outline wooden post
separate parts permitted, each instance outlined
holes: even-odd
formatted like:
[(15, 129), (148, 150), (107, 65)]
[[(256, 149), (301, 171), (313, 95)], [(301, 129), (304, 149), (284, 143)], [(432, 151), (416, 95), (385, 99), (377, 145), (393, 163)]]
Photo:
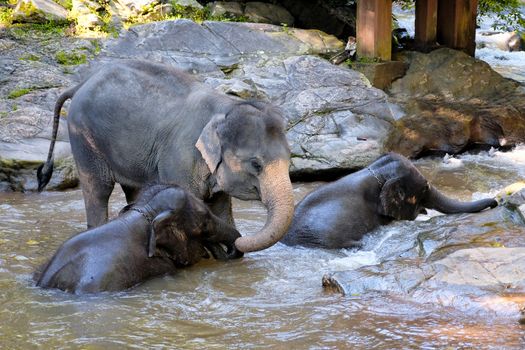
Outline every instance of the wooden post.
[(436, 44), (437, 34), (438, 0), (416, 0), (415, 23), (415, 41), (417, 46), (423, 50), (433, 46)]
[(362, 57), (379, 58), (385, 61), (391, 60), (392, 32), (392, 0), (361, 0), (357, 2), (357, 26), (356, 30), (357, 46), (357, 56)]
[(456, 49), (461, 50), (474, 57), (475, 49), (475, 35), (476, 19), (478, 0), (439, 0), (438, 7), (437, 41), (441, 44)]

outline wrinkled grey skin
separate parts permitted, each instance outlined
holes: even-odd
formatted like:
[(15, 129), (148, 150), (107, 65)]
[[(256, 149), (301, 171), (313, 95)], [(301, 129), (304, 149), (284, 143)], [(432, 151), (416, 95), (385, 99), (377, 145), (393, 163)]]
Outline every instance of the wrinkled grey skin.
[[(56, 288), (76, 294), (124, 290), (152, 277), (173, 273), (177, 268), (194, 264), (204, 257), (210, 257), (204, 247), (209, 248), (215, 258), (223, 260), (242, 257), (242, 253), (235, 249), (234, 241), (241, 236), (236, 229), (213, 215), (205, 204), (194, 196), (178, 187), (174, 186), (157, 185), (146, 189), (140, 196), (136, 204), (128, 205), (117, 218), (103, 225), (76, 235), (64, 242), (41, 272), (36, 274), (37, 286), (45, 288)], [(219, 244), (223, 244), (228, 251), (214, 248)]]
[(498, 206), (494, 199), (484, 199), (472, 202), (462, 202), (446, 197), (429, 184), (423, 176), (407, 158), (394, 153), (389, 153), (380, 157), (368, 167), (317, 189), (306, 196), (296, 207), (294, 217), (288, 233), (281, 241), (288, 245), (300, 245), (309, 247), (332, 248), (342, 248), (358, 246), (363, 235), (382, 225), (388, 224), (394, 220), (414, 220), (425, 208), (434, 209), (446, 214), (478, 212), (486, 208)]
[(196, 81), (189, 75), (170, 66), (142, 61), (129, 60), (107, 65), (90, 75), (84, 82), (62, 94), (56, 102), (53, 133), (48, 159), (38, 170), (39, 190), (43, 189), (51, 177), (53, 164), (53, 151), (61, 107), (67, 99), (72, 98), (68, 114), (69, 138), (78, 170), (86, 208), (88, 228), (104, 224), (108, 219), (108, 201), (115, 183), (120, 183), (130, 204), (144, 184), (153, 182), (178, 184), (207, 202), (213, 212), (227, 222), (233, 223), (230, 195), (244, 200), (261, 199), (268, 209), (268, 217), (265, 227), (252, 237), (242, 237), (235, 243), (242, 252), (266, 249), (282, 237), (290, 223), (293, 215), (293, 194), (288, 172), (290, 153), (285, 136), (283, 119), (275, 109), (263, 102), (247, 102), (219, 93)]

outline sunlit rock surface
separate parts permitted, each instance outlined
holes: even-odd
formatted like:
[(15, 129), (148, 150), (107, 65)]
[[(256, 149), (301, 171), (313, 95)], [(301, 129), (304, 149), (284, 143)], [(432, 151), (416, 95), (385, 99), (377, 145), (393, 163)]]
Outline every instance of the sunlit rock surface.
[(463, 151), (474, 144), (497, 146), (513, 146), (525, 141), (525, 91), (519, 83), (503, 77), (491, 69), (487, 63), (469, 56), (459, 51), (443, 48), (427, 54), (409, 52), (400, 57), (410, 65), (406, 75), (393, 83), (389, 92), (392, 100), (404, 108), (405, 116), (397, 120), (395, 129), (387, 141), (387, 148), (413, 158), (429, 151), (439, 151), (453, 154)]

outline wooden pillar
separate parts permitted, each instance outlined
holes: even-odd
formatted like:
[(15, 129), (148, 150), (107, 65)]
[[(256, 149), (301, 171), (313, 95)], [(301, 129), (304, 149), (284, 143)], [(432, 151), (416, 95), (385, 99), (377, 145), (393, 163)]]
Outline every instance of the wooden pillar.
[(437, 34), (438, 0), (416, 0), (415, 23), (415, 40), (417, 47), (424, 49), (434, 46), (436, 44)]
[(357, 26), (356, 30), (357, 46), (357, 56), (362, 57), (379, 58), (385, 61), (391, 60), (392, 32), (392, 0), (361, 0), (357, 2)]
[(438, 5), (438, 14), (437, 39), (439, 43), (448, 47), (461, 50), (474, 57), (475, 49), (475, 37), (476, 19), (478, 0), (439, 0)]

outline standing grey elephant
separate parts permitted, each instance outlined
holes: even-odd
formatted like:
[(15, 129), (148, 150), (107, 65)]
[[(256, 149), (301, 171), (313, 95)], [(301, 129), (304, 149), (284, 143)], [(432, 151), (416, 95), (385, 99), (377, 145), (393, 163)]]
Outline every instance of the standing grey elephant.
[[(76, 294), (124, 290), (152, 277), (173, 273), (177, 268), (194, 264), (204, 257), (209, 256), (204, 247), (208, 248), (214, 257), (222, 260), (241, 257), (242, 253), (235, 249), (234, 241), (241, 236), (236, 229), (213, 215), (204, 203), (191, 194), (176, 186), (156, 185), (144, 190), (139, 196), (137, 202), (124, 208), (117, 218), (105, 224), (76, 235), (64, 242), (40, 273), (34, 274), (38, 286), (45, 288), (56, 288)], [(214, 248), (223, 243), (227, 250)]]
[(262, 250), (274, 244), (285, 234), (293, 215), (293, 193), (288, 171), (290, 152), (285, 135), (283, 119), (277, 110), (265, 102), (243, 101), (216, 91), (195, 80), (188, 74), (167, 65), (135, 60), (110, 63), (89, 76), (86, 80), (62, 94), (55, 104), (53, 134), (47, 161), (38, 168), (39, 191), (49, 182), (53, 167), (53, 152), (62, 105), (67, 99), (72, 98), (68, 114), (69, 135), (72, 151), (78, 170), (86, 208), (88, 228), (104, 224), (108, 218), (108, 201), (115, 183), (120, 183), (129, 204), (144, 185), (151, 182), (175, 183), (188, 190), (207, 203), (212, 211), (224, 220), (233, 224), (230, 195), (243, 200), (260, 199), (268, 210), (267, 224), (255, 235), (238, 238), (236, 247), (243, 252)]
[(300, 245), (309, 247), (332, 248), (343, 248), (361, 245), (360, 240), (366, 233), (395, 220), (414, 220), (425, 208), (434, 209), (446, 214), (478, 212), (486, 208), (498, 206), (494, 199), (484, 199), (472, 202), (461, 202), (447, 197), (434, 188), (408, 159), (398, 154), (389, 153), (382, 156), (366, 168), (323, 186), (308, 194), (296, 207), (294, 217), (288, 233), (281, 241), (288, 245)]

